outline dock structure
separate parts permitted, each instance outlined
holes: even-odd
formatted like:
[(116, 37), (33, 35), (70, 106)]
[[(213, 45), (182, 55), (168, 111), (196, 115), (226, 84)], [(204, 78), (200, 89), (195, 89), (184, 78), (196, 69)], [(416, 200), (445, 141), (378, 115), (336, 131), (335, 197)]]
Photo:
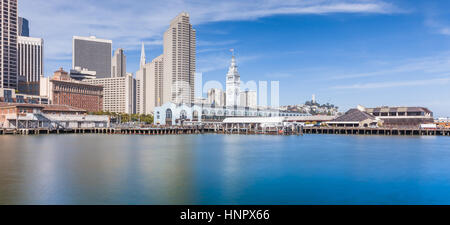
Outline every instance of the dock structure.
[(32, 135), (55, 134), (95, 134), (138, 135), (169, 135), (192, 134), (204, 134), (208, 133), (223, 134), (229, 134), (252, 135), (256, 134), (279, 135), (312, 135), (316, 134), (331, 135), (367, 135), (390, 136), (450, 136), (450, 129), (436, 129), (432, 130), (408, 128), (369, 128), (347, 127), (315, 127), (295, 126), (273, 127), (262, 127), (255, 124), (238, 125), (226, 124), (217, 124), (209, 126), (180, 126), (164, 127), (142, 128), (88, 128), (66, 129), (61, 128), (57, 129), (35, 128), (37, 129), (0, 129), (0, 135)]
[(391, 136), (450, 136), (450, 129), (429, 129), (431, 130), (416, 128), (364, 128), (354, 127), (356, 128), (348, 127), (303, 127), (303, 134), (327, 134), (350, 135), (368, 135)]

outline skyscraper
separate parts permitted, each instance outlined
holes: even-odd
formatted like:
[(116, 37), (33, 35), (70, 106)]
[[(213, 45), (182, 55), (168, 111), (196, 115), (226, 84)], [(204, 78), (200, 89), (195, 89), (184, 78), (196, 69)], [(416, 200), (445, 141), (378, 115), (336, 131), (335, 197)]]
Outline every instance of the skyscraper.
[(27, 19), (20, 17), (18, 17), (18, 35), (20, 36), (29, 37), (29, 21)]
[(121, 77), (110, 78), (90, 79), (83, 80), (83, 84), (84, 83), (103, 86), (103, 111), (109, 112), (120, 113), (132, 114), (136, 113), (135, 108), (135, 95), (136, 97), (135, 88), (135, 83), (134, 79), (130, 73), (125, 76)]
[(163, 98), (162, 93), (163, 95), (163, 87), (164, 65), (164, 59), (162, 54), (154, 59), (148, 65), (146, 70), (149, 78), (148, 83), (148, 89), (146, 92), (146, 105), (145, 109), (147, 114), (153, 113), (154, 108), (162, 105)]
[(17, 31), (18, 27), (17, 0), (3, 0), (0, 6), (0, 71), (0, 88), (9, 88), (16, 89), (18, 88), (17, 55), (17, 39), (18, 35)]
[(235, 56), (233, 55), (232, 57), (231, 64), (228, 71), (226, 81), (226, 106), (229, 107), (239, 106), (240, 104), (240, 76), (237, 68)]
[(217, 106), (225, 106), (225, 93), (220, 89), (216, 88), (212, 88), (210, 89), (209, 89), (207, 94), (208, 100), (208, 104), (214, 105)]
[(255, 108), (257, 107), (257, 92), (253, 90), (245, 90), (240, 93), (240, 104), (242, 107), (246, 107)]
[(112, 69), (111, 67), (112, 73), (112, 77), (121, 77), (126, 76), (126, 57), (122, 48), (120, 48), (116, 50), (112, 59)]
[(18, 57), (17, 61), (18, 65), (18, 89), (20, 93), (28, 94), (33, 95), (39, 95), (39, 87), (40, 77), (43, 76), (43, 38), (33, 38), (29, 37), (19, 36), (18, 39)]
[(38, 82), (41, 75), (43, 75), (43, 46), (44, 42), (42, 38), (37, 38), (18, 36), (18, 69), (19, 81), (28, 82)]
[(136, 73), (136, 110), (138, 114), (149, 114), (153, 113), (153, 109), (158, 106), (161, 106), (162, 99), (163, 85), (164, 61), (163, 54), (157, 57), (149, 63), (146, 63), (145, 55), (145, 51), (144, 44), (142, 44), (141, 61), (140, 65), (140, 69)]
[(140, 67), (138, 71), (136, 73), (136, 113), (139, 114), (146, 114), (145, 110), (146, 100), (145, 98), (147, 86), (147, 76), (148, 78), (146, 64), (145, 48), (144, 43), (142, 43), (141, 54), (140, 63)]
[(196, 61), (196, 32), (190, 23), (188, 13), (183, 12), (171, 21), (170, 26), (164, 34), (164, 57), (163, 99), (162, 105), (163, 104), (169, 101), (176, 103), (193, 103), (194, 99), (194, 89)]
[(83, 37), (73, 36), (73, 43), (72, 70), (79, 66), (82, 70), (85, 69), (92, 71), (96, 71), (96, 78), (110, 78), (112, 74), (111, 71), (111, 63), (112, 41), (110, 40), (99, 39), (94, 36), (88, 37)]

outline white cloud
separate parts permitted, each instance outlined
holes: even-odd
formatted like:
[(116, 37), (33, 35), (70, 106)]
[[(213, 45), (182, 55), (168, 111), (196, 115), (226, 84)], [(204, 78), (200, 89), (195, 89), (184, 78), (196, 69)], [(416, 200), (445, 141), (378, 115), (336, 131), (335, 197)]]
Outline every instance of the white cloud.
[(68, 58), (71, 54), (71, 49), (72, 36), (76, 35), (85, 36), (94, 35), (99, 37), (113, 40), (114, 47), (120, 47), (129, 50), (138, 50), (143, 39), (147, 45), (161, 44), (162, 34), (172, 19), (179, 13), (183, 11), (189, 12), (194, 25), (218, 21), (245, 20), (252, 20), (273, 15), (288, 14), (317, 14), (340, 13), (394, 13), (397, 9), (392, 5), (380, 0), (290, 0), (282, 1), (270, 0), (248, 1), (237, 0), (219, 1), (209, 1), (205, 0), (189, 1), (180, 0), (162, 1), (135, 0), (131, 1), (115, 0), (102, 1), (82, 0), (74, 1), (52, 0), (19, 0), (19, 15), (30, 20), (30, 30), (32, 36), (43, 37), (45, 41), (45, 57), (51, 60)]
[(439, 21), (435, 18), (438, 16), (434, 15), (426, 15), (425, 25), (435, 30), (435, 32), (439, 34), (446, 35), (450, 36), (450, 27), (446, 25), (441, 21)]
[(392, 62), (387, 63), (383, 63), (386, 69), (370, 72), (366, 72), (333, 76), (326, 79), (328, 80), (338, 80), (360, 78), (374, 77), (385, 76), (398, 75), (414, 72), (419, 72), (422, 74), (429, 74), (446, 73), (450, 71), (450, 52), (445, 52), (432, 56), (415, 58)]
[(445, 77), (447, 78), (437, 78), (433, 79), (415, 80), (404, 81), (390, 82), (380, 82), (366, 83), (362, 83), (350, 85), (339, 86), (331, 87), (334, 89), (374, 89), (399, 87), (423, 86), (429, 86), (433, 87), (437, 85), (448, 85), (449, 81), (450, 81), (450, 77)]

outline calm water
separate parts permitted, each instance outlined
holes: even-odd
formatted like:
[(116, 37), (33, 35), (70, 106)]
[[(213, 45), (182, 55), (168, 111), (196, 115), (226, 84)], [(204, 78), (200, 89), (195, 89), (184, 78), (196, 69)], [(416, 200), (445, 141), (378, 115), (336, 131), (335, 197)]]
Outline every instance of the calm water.
[(325, 135), (291, 136), (187, 135), (183, 136), (48, 135), (44, 136), (0, 136), (0, 204), (450, 204), (450, 137), (373, 137)]

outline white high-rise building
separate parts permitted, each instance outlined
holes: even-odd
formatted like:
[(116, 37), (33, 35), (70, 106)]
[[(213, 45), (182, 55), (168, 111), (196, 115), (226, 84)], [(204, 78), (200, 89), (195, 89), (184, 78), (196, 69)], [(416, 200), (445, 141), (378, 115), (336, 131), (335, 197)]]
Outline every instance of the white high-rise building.
[(43, 44), (44, 42), (42, 38), (37, 38), (18, 36), (18, 65), (19, 81), (24, 82), (39, 82), (41, 74), (43, 76)]
[(240, 105), (243, 107), (256, 108), (257, 106), (257, 92), (252, 90), (245, 90), (247, 91), (242, 91), (240, 94)]
[(195, 84), (196, 56), (196, 32), (190, 23), (188, 13), (183, 12), (171, 21), (170, 26), (164, 34), (164, 52), (163, 56), (164, 60), (163, 95), (162, 100), (162, 104), (170, 101), (176, 103), (193, 103), (195, 94), (194, 90)]
[(144, 43), (142, 47), (140, 67), (139, 71), (136, 72), (136, 109), (138, 114), (152, 114), (155, 107), (161, 106), (162, 101), (163, 83), (164, 64), (164, 60), (163, 55), (158, 56), (149, 63), (146, 63), (145, 50)]
[(235, 56), (233, 55), (232, 57), (231, 64), (228, 71), (226, 79), (226, 106), (229, 107), (240, 106), (240, 76), (237, 68)]
[(225, 106), (225, 94), (223, 91), (223, 90), (216, 88), (213, 88), (209, 89), (207, 94), (208, 100), (208, 104), (214, 105), (217, 106)]
[(126, 76), (126, 57), (122, 48), (118, 48), (114, 53), (111, 64), (112, 64), (111, 70), (112, 72), (112, 77), (121, 77)]
[(132, 74), (128, 74), (125, 77), (107, 78), (87, 79), (82, 81), (89, 84), (104, 86), (103, 87), (103, 111), (118, 113), (134, 114), (136, 112), (135, 107), (135, 82)]
[(145, 65), (146, 67), (146, 63), (145, 48), (144, 43), (142, 43), (141, 55), (140, 62), (140, 67), (138, 71), (136, 73), (136, 113), (139, 114), (145, 114), (145, 95), (147, 75)]
[(145, 112), (147, 114), (153, 113), (155, 107), (161, 106), (163, 101), (163, 87), (164, 65), (164, 58), (162, 54), (154, 59), (146, 66), (146, 71), (149, 75), (148, 74), (149, 80), (147, 81), (148, 87), (145, 97), (146, 101)]
[(0, 6), (0, 73), (0, 88), (5, 88), (18, 89), (17, 52), (18, 24), (17, 4), (17, 0), (3, 0)]

